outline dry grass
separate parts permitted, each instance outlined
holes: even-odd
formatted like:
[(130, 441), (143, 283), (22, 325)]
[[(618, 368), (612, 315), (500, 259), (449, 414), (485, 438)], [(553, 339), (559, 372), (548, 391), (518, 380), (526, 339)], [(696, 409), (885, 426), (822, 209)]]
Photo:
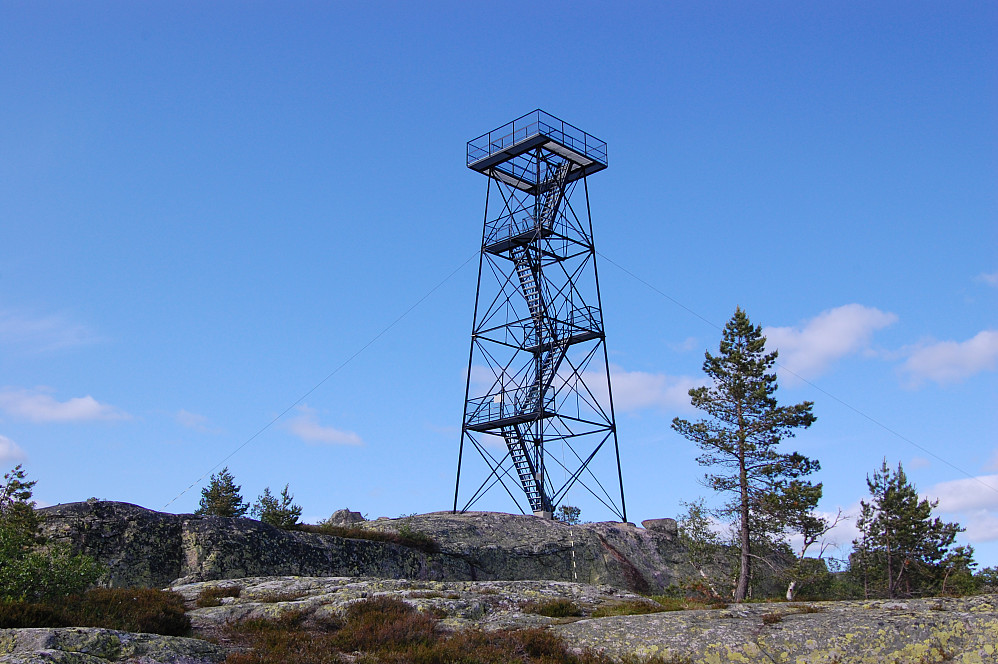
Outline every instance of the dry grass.
[(666, 611), (665, 607), (656, 604), (634, 600), (621, 602), (607, 605), (595, 610), (591, 613), (591, 617), (595, 618), (602, 617), (632, 615), (642, 615)]
[(534, 601), (523, 604), (521, 608), (524, 612), (554, 618), (581, 617), (583, 613), (582, 609), (572, 601), (564, 599), (553, 599), (542, 601)]
[(658, 595), (649, 597), (662, 606), (665, 611), (701, 610), (708, 609), (722, 609), (727, 608), (728, 604), (722, 601), (712, 599), (675, 597), (662, 595)]
[[(610, 664), (611, 660), (601, 655), (591, 653), (575, 654), (568, 651), (562, 641), (550, 631), (542, 629), (491, 631), (468, 630), (449, 634), (436, 630), (436, 619), (394, 598), (380, 597), (353, 603), (341, 619), (327, 619), (319, 623), (301, 612), (290, 612), (275, 620), (249, 620), (229, 626), (230, 637), (250, 650), (230, 655), (225, 664), (339, 664), (346, 661), (364, 664)], [(665, 660), (659, 659), (639, 660), (646, 664), (685, 664), (685, 659)]]
[(126, 631), (151, 633), (174, 636), (184, 636), (190, 632), (190, 621), (184, 611), (184, 600), (179, 594), (152, 589), (120, 589), (94, 588), (79, 596), (71, 596), (52, 603), (0, 602), (0, 627), (100, 627)]

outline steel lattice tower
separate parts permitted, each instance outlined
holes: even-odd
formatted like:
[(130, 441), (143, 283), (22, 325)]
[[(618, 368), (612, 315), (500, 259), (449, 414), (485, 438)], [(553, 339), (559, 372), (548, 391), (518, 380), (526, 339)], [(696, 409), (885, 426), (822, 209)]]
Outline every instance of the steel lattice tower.
[[(468, 511), (488, 490), (501, 485), (520, 509), (548, 518), (575, 484), (586, 489), (624, 522), (626, 515), (590, 213), (587, 177), (607, 167), (606, 144), (581, 130), (538, 109), (467, 143), (467, 167), (488, 176), (485, 217), (453, 511)], [(460, 506), (465, 444), (478, 452), (486, 467), (485, 479)], [(608, 492), (596, 471), (597, 461), (611, 454), (616, 464), (600, 463), (619, 490), (619, 500)]]

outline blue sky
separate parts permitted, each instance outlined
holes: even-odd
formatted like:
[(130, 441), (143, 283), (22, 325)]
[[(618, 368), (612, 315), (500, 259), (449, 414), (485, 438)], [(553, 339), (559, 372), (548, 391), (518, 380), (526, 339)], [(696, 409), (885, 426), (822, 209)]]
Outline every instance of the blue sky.
[[(814, 400), (817, 423), (786, 445), (821, 460), (825, 511), (854, 510), (881, 459), (899, 463), (945, 518), (962, 522), (982, 564), (998, 565), (998, 105), (998, 6), (988, 2), (518, 3), (43, 3), (14, 1), (0, 7), (0, 461), (25, 464), (43, 505), (101, 497), (182, 513), (197, 508), (200, 477), (227, 464), (249, 498), (288, 483), (312, 521), (346, 506), (374, 517), (450, 509), (453, 491), (486, 179), (464, 167), (465, 142), (535, 108), (542, 108), (607, 141), (610, 167), (589, 182), (629, 519), (676, 516), (681, 502), (707, 494), (693, 447), (669, 429), (673, 416), (693, 417), (685, 391), (702, 379), (703, 351), (716, 349), (722, 325), (740, 305), (781, 351), (781, 401)], [(569, 494), (590, 520), (610, 517), (582, 494)], [(508, 499), (496, 493), (480, 507), (508, 511)]]

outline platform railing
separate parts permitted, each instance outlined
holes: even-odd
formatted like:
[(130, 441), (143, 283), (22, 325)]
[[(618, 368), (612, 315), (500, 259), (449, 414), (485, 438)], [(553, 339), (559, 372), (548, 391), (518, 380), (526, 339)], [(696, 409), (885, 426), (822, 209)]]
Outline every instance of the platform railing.
[[(490, 422), (495, 422), (509, 418), (532, 415), (536, 411), (524, 412), (524, 402), (527, 398), (530, 386), (494, 393), (479, 397), (469, 399), (466, 405), (465, 421), (467, 425), (473, 426)], [(544, 411), (554, 408), (554, 394), (545, 395), (545, 397), (537, 410)]]
[(503, 151), (520, 142), (538, 135), (545, 135), (587, 157), (603, 164), (607, 164), (607, 150), (606, 143), (590, 135), (586, 132), (541, 110), (537, 109), (498, 128), (474, 139), (467, 144), (467, 164), (469, 165)]

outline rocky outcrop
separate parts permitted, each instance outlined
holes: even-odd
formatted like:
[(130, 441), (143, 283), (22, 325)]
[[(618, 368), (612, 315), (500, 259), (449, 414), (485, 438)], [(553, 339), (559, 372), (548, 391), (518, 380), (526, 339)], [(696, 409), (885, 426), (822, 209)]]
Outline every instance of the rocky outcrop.
[(147, 664), (216, 664), (223, 661), (228, 654), (224, 648), (199, 639), (131, 633), (105, 629), (68, 627), (64, 628), (0, 629), (0, 664), (35, 664), (46, 663), (75, 664), (106, 664), (124, 662)]
[(201, 581), (259, 576), (365, 576), (427, 580), (549, 580), (604, 584), (644, 593), (657, 593), (695, 572), (687, 567), (685, 553), (673, 528), (642, 529), (631, 524), (608, 522), (574, 525), (528, 516), (483, 512), (456, 514), (444, 512), (359, 522), (348, 514), (340, 515), (354, 527), (396, 533), (420, 533), (435, 540), (437, 551), (428, 552), (394, 543), (284, 530), (250, 519), (165, 514), (126, 503), (91, 500), (42, 509), (44, 535), (95, 557), (110, 570), (103, 582), (118, 587), (140, 586), (163, 587), (178, 579)]
[(615, 657), (657, 655), (666, 660), (720, 663), (732, 662), (755, 663), (792, 662), (798, 664), (911, 664), (953, 661), (980, 664), (998, 661), (998, 598), (994, 595), (963, 598), (941, 598), (905, 601), (847, 601), (798, 604), (747, 604), (723, 610), (688, 611), (612, 617), (558, 625), (552, 628), (576, 648), (591, 648)]
[[(552, 581), (433, 582), (365, 578), (248, 578), (173, 587), (192, 605), (203, 590), (220, 584), (239, 591), (238, 597), (225, 597), (220, 606), (194, 609), (189, 613), (195, 626), (208, 633), (225, 622), (250, 618), (273, 618), (290, 611), (318, 616), (342, 612), (351, 602), (387, 594), (440, 617), (444, 629), (500, 629), (549, 626), (575, 650), (594, 649), (618, 659), (659, 655), (664, 661), (719, 664), (727, 662), (821, 664), (830, 662), (907, 664), (953, 661), (981, 664), (998, 661), (998, 599), (995, 595), (903, 601), (853, 601), (732, 605), (721, 609), (612, 616), (617, 611), (660, 607), (650, 599), (611, 587)], [(548, 600), (570, 600), (580, 611), (580, 618), (546, 618), (531, 611)]]

